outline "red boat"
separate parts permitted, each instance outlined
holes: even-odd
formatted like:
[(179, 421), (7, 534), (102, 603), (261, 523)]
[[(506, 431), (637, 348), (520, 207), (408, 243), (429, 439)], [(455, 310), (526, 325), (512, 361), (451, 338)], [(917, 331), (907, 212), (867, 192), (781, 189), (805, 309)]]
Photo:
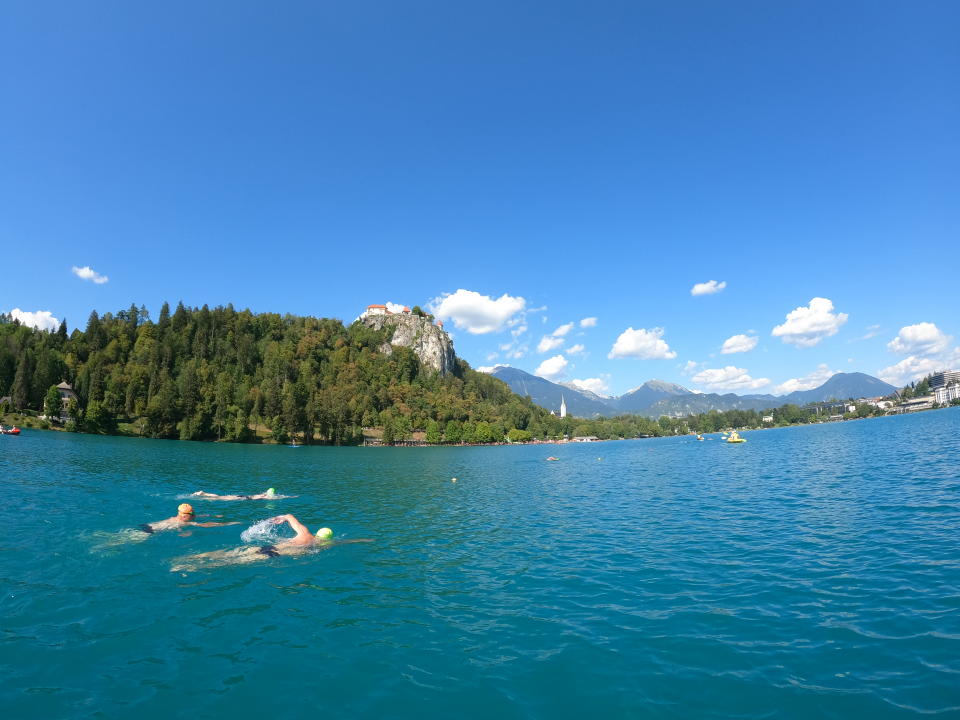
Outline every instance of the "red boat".
[(2, 426), (0, 426), (0, 434), (11, 435), (19, 435), (21, 431), (15, 426), (9, 428), (5, 428)]

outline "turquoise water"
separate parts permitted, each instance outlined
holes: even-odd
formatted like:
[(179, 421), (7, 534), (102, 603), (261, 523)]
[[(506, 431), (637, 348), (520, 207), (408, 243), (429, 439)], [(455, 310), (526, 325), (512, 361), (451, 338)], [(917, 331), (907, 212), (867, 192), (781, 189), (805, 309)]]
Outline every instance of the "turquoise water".
[[(25, 430), (20, 438), (0, 437), (0, 678), (0, 705), (8, 716), (147, 718), (175, 716), (300, 718), (320, 713), (341, 717), (687, 717), (762, 718), (955, 716), (960, 708), (960, 408), (901, 417), (748, 433), (745, 445), (677, 438), (577, 445), (474, 448), (285, 448), (93, 437)], [(256, 521), (291, 511), (313, 528), (328, 524), (340, 538), (375, 538), (375, 543), (342, 545), (318, 554), (186, 573), (170, 571), (174, 557), (241, 545), (240, 533)], [(300, 497), (273, 502), (194, 503), (199, 512), (222, 513), (242, 525), (159, 533), (133, 543), (118, 530), (173, 515), (180, 495), (197, 490), (250, 493), (271, 487)]]

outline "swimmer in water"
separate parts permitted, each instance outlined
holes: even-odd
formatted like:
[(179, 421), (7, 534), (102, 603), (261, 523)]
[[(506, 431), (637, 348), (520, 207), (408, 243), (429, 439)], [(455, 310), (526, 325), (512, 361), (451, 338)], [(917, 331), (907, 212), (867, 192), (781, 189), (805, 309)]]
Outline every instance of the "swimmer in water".
[(286, 523), (297, 533), (294, 538), (280, 541), (274, 544), (257, 547), (242, 547), (229, 550), (212, 551), (184, 557), (175, 562), (171, 567), (172, 572), (195, 570), (204, 567), (215, 567), (229, 565), (248, 564), (283, 555), (298, 555), (327, 549), (333, 545), (373, 542), (372, 539), (333, 540), (333, 531), (329, 528), (320, 528), (315, 535), (292, 514), (285, 514), (269, 519), (272, 523), (278, 525)]
[(297, 496), (278, 495), (274, 488), (270, 488), (262, 493), (247, 495), (237, 495), (235, 494), (221, 495), (206, 492), (201, 490), (194, 492), (191, 496), (206, 500), (228, 501), (251, 500), (266, 500), (292, 498)]
[(222, 526), (240, 524), (239, 521), (229, 522), (195, 522), (195, 513), (191, 505), (187, 503), (183, 503), (178, 506), (177, 515), (163, 520), (141, 525), (135, 528), (147, 534), (152, 534), (156, 532), (170, 530), (177, 530), (187, 526), (206, 527)]

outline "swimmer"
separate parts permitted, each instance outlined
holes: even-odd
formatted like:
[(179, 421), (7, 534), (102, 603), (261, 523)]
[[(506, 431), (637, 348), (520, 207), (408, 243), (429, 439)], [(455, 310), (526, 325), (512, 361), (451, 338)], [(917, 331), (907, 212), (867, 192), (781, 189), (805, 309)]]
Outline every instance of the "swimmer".
[(558, 458), (553, 456), (549, 456), (549, 457), (545, 459), (548, 461), (557, 461), (560, 459)]
[(186, 526), (209, 527), (222, 526), (240, 524), (239, 521), (228, 522), (224, 523), (220, 522), (205, 522), (201, 523), (195, 521), (195, 514), (191, 505), (187, 503), (183, 503), (178, 506), (177, 515), (163, 520), (150, 523), (146, 523), (135, 528), (146, 534), (152, 534), (159, 531), (174, 530), (180, 529)]
[(267, 500), (292, 498), (297, 496), (278, 495), (274, 488), (270, 488), (262, 493), (247, 495), (237, 495), (233, 494), (225, 495), (219, 495), (200, 490), (191, 494), (191, 496), (206, 500), (228, 501), (251, 500)]
[(171, 567), (172, 572), (196, 570), (202, 567), (213, 567), (254, 563), (283, 555), (300, 555), (327, 549), (333, 545), (373, 542), (372, 539), (333, 540), (333, 531), (329, 528), (321, 528), (314, 534), (291, 513), (270, 518), (271, 523), (278, 525), (286, 523), (296, 532), (295, 537), (272, 544), (258, 547), (245, 547), (201, 553), (177, 559)]

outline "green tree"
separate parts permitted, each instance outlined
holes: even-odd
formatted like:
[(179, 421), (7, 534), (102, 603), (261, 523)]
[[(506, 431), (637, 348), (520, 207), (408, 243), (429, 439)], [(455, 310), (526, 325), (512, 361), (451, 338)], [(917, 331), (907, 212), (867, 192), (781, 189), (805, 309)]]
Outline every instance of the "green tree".
[(462, 440), (462, 424), (456, 420), (451, 420), (446, 425), (444, 432), (444, 442), (451, 444), (459, 444)]
[(47, 391), (44, 400), (44, 414), (51, 419), (59, 419), (62, 411), (62, 401), (56, 385), (51, 385)]
[(442, 438), (439, 424), (435, 420), (431, 420), (427, 423), (425, 437), (426, 442), (432, 444), (439, 444)]
[(524, 430), (513, 428), (507, 433), (508, 440), (512, 443), (524, 443), (531, 440), (531, 434), (528, 430)]
[(482, 421), (477, 423), (474, 432), (474, 441), (478, 443), (488, 443), (493, 442), (498, 439), (495, 434), (491, 426), (488, 422)]

